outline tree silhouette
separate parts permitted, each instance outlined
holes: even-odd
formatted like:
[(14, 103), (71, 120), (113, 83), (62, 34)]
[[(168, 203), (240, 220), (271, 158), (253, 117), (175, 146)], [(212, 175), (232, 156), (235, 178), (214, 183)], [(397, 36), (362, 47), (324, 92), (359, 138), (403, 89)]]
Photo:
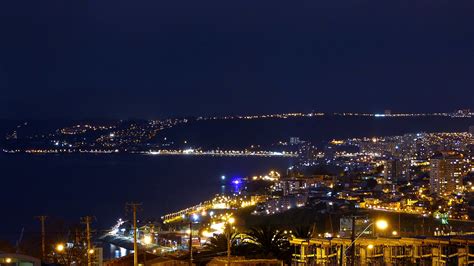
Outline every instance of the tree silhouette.
[[(204, 249), (214, 253), (219, 253), (226, 252), (228, 247), (228, 237), (229, 233), (228, 232), (224, 232), (224, 233), (217, 235), (214, 236), (208, 239), (207, 241), (204, 245)], [(234, 253), (236, 252), (239, 245), (238, 241), (240, 237), (239, 233), (232, 232), (230, 237), (231, 241), (231, 252)]]
[(251, 249), (258, 254), (265, 256), (263, 257), (282, 259), (287, 259), (290, 253), (290, 245), (288, 239), (288, 235), (283, 232), (272, 227), (266, 226), (261, 226), (259, 227), (250, 229), (250, 230), (247, 234), (245, 242)]

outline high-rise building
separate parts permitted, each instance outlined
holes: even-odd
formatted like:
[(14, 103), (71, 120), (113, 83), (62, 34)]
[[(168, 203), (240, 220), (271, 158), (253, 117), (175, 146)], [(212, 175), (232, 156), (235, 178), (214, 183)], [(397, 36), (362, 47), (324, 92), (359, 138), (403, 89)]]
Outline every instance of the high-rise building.
[(408, 172), (408, 168), (405, 163), (398, 159), (392, 159), (388, 160), (384, 160), (384, 176), (385, 180), (390, 180), (394, 182), (397, 182), (406, 177), (407, 177)]
[(465, 165), (464, 157), (461, 153), (454, 151), (443, 151), (437, 153), (431, 157), (430, 164), (431, 169), (430, 172), (430, 189), (431, 193), (437, 194), (441, 196), (446, 196), (454, 192), (462, 189), (462, 180), (464, 173), (464, 163)]
[(474, 144), (471, 144), (467, 146), (467, 160), (469, 163), (469, 171), (474, 173)]
[(420, 143), (416, 143), (415, 145), (414, 152), (414, 156), (416, 160), (427, 160), (429, 157), (429, 149), (424, 144)]

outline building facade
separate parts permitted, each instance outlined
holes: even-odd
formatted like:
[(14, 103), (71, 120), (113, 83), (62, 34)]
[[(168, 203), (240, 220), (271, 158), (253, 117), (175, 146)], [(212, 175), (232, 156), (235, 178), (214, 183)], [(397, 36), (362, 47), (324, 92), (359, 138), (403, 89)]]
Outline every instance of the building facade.
[(462, 180), (464, 174), (465, 164), (464, 157), (461, 153), (453, 151), (444, 151), (436, 153), (431, 159), (430, 162), (430, 192), (437, 195), (442, 196), (446, 196), (454, 192), (461, 190), (463, 185)]
[(441, 238), (431, 237), (409, 238), (391, 237), (393, 238), (380, 237), (367, 238), (363, 237), (357, 240), (354, 246), (355, 249), (353, 253), (351, 247), (352, 241), (350, 238), (328, 238), (294, 239), (290, 240), (293, 252), (292, 261), (292, 266), (327, 265), (394, 265), (435, 265), (439, 266), (456, 265), (474, 265), (474, 240), (469, 237), (457, 237)]
[(388, 160), (384, 160), (384, 177), (386, 181), (388, 181), (397, 182), (407, 177), (408, 175), (408, 166), (402, 161), (398, 159), (392, 159)]

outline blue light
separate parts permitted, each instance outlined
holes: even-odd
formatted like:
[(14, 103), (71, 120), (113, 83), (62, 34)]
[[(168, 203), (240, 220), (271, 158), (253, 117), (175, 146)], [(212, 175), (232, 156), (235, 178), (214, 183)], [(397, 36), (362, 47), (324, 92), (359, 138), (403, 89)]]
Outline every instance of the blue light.
[(196, 214), (193, 214), (192, 217), (194, 221), (197, 221), (199, 218), (200, 217)]
[(223, 174), (221, 177), (221, 180), (225, 180), (226, 178), (225, 174), (224, 176)]

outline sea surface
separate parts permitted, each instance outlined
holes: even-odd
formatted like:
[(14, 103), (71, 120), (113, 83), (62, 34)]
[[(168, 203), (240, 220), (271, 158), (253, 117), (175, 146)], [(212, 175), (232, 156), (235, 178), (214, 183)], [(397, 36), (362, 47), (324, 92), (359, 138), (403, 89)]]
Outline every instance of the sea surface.
[(104, 229), (113, 225), (118, 218), (127, 218), (130, 214), (125, 211), (126, 202), (138, 202), (143, 204), (138, 216), (142, 219), (159, 218), (163, 215), (204, 201), (221, 192), (225, 183), (220, 179), (223, 174), (228, 179), (263, 173), (273, 169), (283, 171), (292, 164), (291, 159), (283, 158), (231, 157), (126, 155), (86, 155), (82, 154), (52, 155), (0, 154), (0, 197), (2, 218), (0, 232), (0, 239), (17, 239), (23, 227), (26, 232), (38, 232), (39, 224), (33, 216), (44, 215), (50, 216), (50, 221), (62, 221), (69, 224), (79, 223), (82, 216), (95, 216), (93, 228)]

